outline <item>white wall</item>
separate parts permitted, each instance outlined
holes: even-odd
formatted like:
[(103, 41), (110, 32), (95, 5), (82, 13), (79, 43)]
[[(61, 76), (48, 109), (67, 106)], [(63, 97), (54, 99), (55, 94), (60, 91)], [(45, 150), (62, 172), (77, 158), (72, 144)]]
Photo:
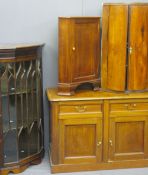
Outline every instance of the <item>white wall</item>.
[[(48, 105), (47, 100), (45, 94), (45, 89), (48, 87), (52, 87), (57, 85), (58, 73), (57, 66), (57, 56), (58, 48), (57, 50), (58, 36), (58, 16), (96, 16), (101, 15), (102, 5), (102, 0), (0, 0), (0, 43), (13, 43), (40, 42), (46, 44), (44, 48), (43, 55), (43, 76), (44, 98), (44, 109), (45, 131), (46, 134), (45, 139), (46, 150), (48, 147)], [(103, 2), (134, 2), (136, 1), (130, 0), (103, 0)], [(139, 0), (139, 2), (148, 2), (148, 0)]]

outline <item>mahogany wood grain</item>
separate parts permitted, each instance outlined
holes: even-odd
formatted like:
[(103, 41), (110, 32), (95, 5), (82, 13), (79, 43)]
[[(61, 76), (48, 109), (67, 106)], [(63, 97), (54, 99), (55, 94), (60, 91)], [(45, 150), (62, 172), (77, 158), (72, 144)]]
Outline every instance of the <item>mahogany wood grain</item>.
[(109, 142), (110, 146), (109, 147), (109, 160), (114, 161), (119, 161), (132, 159), (130, 160), (145, 159), (147, 158), (148, 148), (148, 123), (148, 116), (140, 116), (134, 115), (136, 116), (127, 117), (121, 116), (123, 117), (118, 116), (113, 118), (110, 118), (110, 127), (109, 131), (110, 135)]
[(134, 3), (128, 4), (120, 3), (118, 4), (108, 3), (103, 5), (102, 30), (102, 65), (101, 63), (102, 70), (101, 79), (102, 89), (106, 90), (121, 91), (148, 91), (148, 19), (147, 21), (148, 15), (148, 3)]
[[(99, 91), (80, 91), (73, 96), (57, 96), (57, 89), (47, 89), (47, 95), (51, 105), (51, 110), (53, 110), (50, 120), (54, 126), (52, 126), (51, 137), (55, 139), (51, 143), (52, 147), (51, 148), (51, 170), (53, 173), (60, 172), (70, 172), (74, 171), (106, 169), (148, 166), (148, 92), (142, 93), (132, 93), (128, 94), (122, 93), (115, 93)], [(57, 121), (54, 124), (51, 120)], [(98, 107), (98, 113), (97, 110), (97, 105)]]
[(99, 88), (100, 76), (99, 78), (100, 52), (100, 18), (98, 17), (72, 17), (68, 18), (60, 17), (59, 20), (59, 73), (58, 94), (61, 95), (70, 95), (74, 94), (74, 90), (80, 85), (84, 83), (92, 83), (95, 89)]
[(104, 89), (108, 89), (120, 91), (124, 91), (125, 89), (126, 75), (126, 56), (127, 36), (128, 16), (128, 6), (126, 5), (113, 5), (107, 6), (109, 5), (104, 5), (103, 10), (103, 19), (102, 24), (103, 22), (102, 33), (102, 42), (103, 40), (102, 46), (103, 44), (102, 53), (102, 88)]
[(146, 5), (138, 5), (140, 6), (135, 5), (131, 5), (130, 8), (130, 17), (129, 22), (130, 20), (129, 27), (129, 46), (131, 50), (132, 48), (131, 52), (129, 49), (128, 57), (129, 55), (128, 64), (128, 90), (141, 90), (148, 89), (148, 4)]

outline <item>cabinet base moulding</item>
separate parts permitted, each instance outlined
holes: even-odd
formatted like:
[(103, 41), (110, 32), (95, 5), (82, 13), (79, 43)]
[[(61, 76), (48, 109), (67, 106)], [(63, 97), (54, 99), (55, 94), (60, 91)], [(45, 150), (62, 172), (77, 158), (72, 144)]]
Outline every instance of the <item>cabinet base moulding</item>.
[(0, 175), (9, 175), (7, 174), (12, 173), (17, 174), (22, 172), (28, 168), (29, 166), (34, 165), (40, 164), (42, 160), (44, 154), (44, 150), (43, 150), (39, 153), (34, 155), (22, 160), (23, 161), (21, 161), (17, 163), (15, 164), (17, 165), (12, 164), (14, 165), (7, 167), (6, 166), (0, 170)]
[(120, 162), (110, 162), (104, 163), (88, 164), (60, 164), (56, 165), (52, 164), (52, 162), (50, 159), (51, 173), (58, 173), (73, 172), (88, 171), (105, 170), (117, 169), (134, 168), (139, 168), (148, 167), (148, 159), (144, 160), (135, 160), (137, 161), (133, 160)]
[(100, 90), (100, 79), (96, 79), (98, 80), (95, 80), (87, 82), (74, 83), (68, 84), (70, 83), (65, 84), (67, 83), (58, 83), (58, 95), (66, 95), (64, 96), (68, 95), (66, 96), (74, 95), (76, 90), (78, 87), (78, 86), (87, 84), (91, 84), (93, 88), (94, 91)]

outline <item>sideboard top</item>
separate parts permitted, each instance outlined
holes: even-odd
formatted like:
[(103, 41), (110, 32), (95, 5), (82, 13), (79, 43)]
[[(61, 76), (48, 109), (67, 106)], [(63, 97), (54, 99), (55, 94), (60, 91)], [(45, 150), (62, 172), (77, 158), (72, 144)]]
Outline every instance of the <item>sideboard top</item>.
[(137, 98), (135, 99), (142, 98), (147, 98), (148, 100), (148, 92), (136, 93), (138, 92), (128, 93), (124, 93), (108, 92), (101, 91), (85, 90), (81, 90), (76, 92), (75, 95), (71, 96), (61, 96), (57, 95), (57, 91), (58, 92), (56, 88), (49, 88), (46, 90), (47, 96), (49, 101), (68, 101), (85, 100), (95, 100), (112, 99), (130, 99)]

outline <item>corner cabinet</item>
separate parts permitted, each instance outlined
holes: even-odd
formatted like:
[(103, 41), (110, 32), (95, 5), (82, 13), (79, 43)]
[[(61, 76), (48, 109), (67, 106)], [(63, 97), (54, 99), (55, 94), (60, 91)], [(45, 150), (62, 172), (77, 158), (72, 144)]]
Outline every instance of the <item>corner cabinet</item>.
[[(117, 4), (112, 3), (103, 5), (102, 26), (102, 74), (101, 72), (102, 78), (102, 89), (108, 90), (121, 91), (147, 91), (148, 89), (148, 47), (148, 16), (148, 3), (147, 3)], [(119, 35), (117, 38), (117, 33)]]
[(0, 47), (0, 90), (1, 94), (0, 99), (0, 174), (5, 175), (11, 172), (18, 173), (22, 171), (27, 168), (31, 164), (36, 164), (40, 162), (43, 154), (43, 124), (42, 101), (42, 62), (41, 64), (42, 49), (43, 45), (37, 44), (32, 44), (28, 45), (16, 45), (4, 46)]
[(148, 93), (142, 93), (130, 94), (105, 92), (81, 91), (77, 92), (77, 94), (71, 97), (59, 96), (57, 94), (57, 89), (47, 89), (47, 95), (50, 103), (50, 152), (51, 170), (53, 173), (62, 172), (69, 172), (87, 170), (114, 169), (112, 168), (126, 168), (143, 167), (148, 166)]
[(100, 51), (100, 18), (98, 17), (72, 17), (68, 18), (60, 17), (59, 20), (59, 73), (58, 94), (61, 95), (70, 95), (74, 94), (74, 90), (80, 85), (84, 83), (89, 83), (93, 84), (94, 89), (99, 89), (100, 85), (100, 71), (99, 69), (101, 52)]

